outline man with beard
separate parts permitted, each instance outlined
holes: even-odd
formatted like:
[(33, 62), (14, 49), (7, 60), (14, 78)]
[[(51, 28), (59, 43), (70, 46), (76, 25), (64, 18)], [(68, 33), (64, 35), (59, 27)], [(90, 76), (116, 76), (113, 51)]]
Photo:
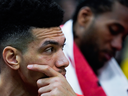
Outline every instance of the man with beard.
[(77, 7), (74, 15), (72, 20), (67, 21), (62, 28), (63, 31), (66, 37), (66, 45), (64, 49), (66, 54), (69, 59), (71, 63), (67, 69), (67, 79), (75, 91), (86, 96), (127, 96), (128, 94), (127, 92), (128, 86), (127, 80), (113, 57), (115, 56), (116, 51), (117, 51), (121, 50), (123, 41), (127, 35), (128, 33), (128, 1), (126, 0), (100, 0), (102, 1), (96, 0), (81, 0)]
[(0, 68), (1, 72), (0, 79), (0, 96), (76, 96), (75, 92), (73, 90), (66, 80), (65, 77), (66, 72), (65, 67), (67, 67), (69, 63), (62, 50), (64, 45), (65, 39), (64, 35), (61, 30), (59, 26), (61, 24), (63, 16), (63, 12), (61, 8), (52, 0), (0, 0), (0, 53), (1, 51), (0, 60)]

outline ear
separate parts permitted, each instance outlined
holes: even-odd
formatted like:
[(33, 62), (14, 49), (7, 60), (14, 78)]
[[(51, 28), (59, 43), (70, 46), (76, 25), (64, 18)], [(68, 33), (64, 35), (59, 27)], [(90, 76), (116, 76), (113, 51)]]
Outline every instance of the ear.
[(10, 46), (8, 46), (4, 48), (3, 53), (3, 58), (5, 62), (10, 68), (14, 70), (18, 70), (20, 66), (21, 59), (19, 51), (17, 49)]
[(88, 22), (92, 19), (93, 15), (93, 14), (90, 8), (88, 7), (85, 7), (81, 8), (78, 14), (77, 21), (78, 19), (78, 23), (82, 26), (86, 26), (84, 25), (89, 23)]

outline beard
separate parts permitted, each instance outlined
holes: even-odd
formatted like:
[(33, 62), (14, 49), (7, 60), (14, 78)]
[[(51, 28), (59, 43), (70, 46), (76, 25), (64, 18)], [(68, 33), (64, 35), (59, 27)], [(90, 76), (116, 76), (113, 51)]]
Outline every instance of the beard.
[(85, 58), (88, 62), (91, 67), (95, 73), (96, 74), (97, 74), (97, 70), (104, 66), (105, 62), (105, 60), (99, 60), (102, 58), (99, 57), (99, 53), (100, 51), (98, 39), (96, 30), (95, 26), (95, 22), (93, 21), (89, 27), (86, 31), (85, 33), (84, 31), (83, 38), (82, 37), (81, 42), (79, 46), (80, 49)]
[(98, 55), (98, 51), (95, 51), (94, 48), (96, 47), (94, 47), (89, 46), (91, 47), (88, 46), (87, 48), (86, 44), (84, 47), (84, 45), (80, 47), (80, 49), (85, 58), (89, 64), (91, 68), (92, 68), (95, 73), (96, 74), (97, 74), (97, 70), (103, 67), (105, 63), (104, 61), (99, 61)]

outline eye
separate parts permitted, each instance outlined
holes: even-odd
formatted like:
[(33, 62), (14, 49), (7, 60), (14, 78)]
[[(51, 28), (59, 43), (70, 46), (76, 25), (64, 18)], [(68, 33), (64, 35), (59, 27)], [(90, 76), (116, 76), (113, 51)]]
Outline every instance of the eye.
[(109, 29), (112, 35), (118, 35), (118, 34), (123, 32), (124, 31), (124, 27), (122, 25), (118, 24), (113, 24), (109, 26)]
[(64, 43), (62, 47), (62, 51), (64, 48), (64, 46), (67, 44)]
[(45, 49), (45, 52), (47, 53), (51, 53), (55, 50), (54, 49), (53, 47), (49, 47)]
[(118, 27), (114, 26), (110, 26), (109, 29), (112, 35), (117, 35), (118, 34), (120, 30), (119, 31)]

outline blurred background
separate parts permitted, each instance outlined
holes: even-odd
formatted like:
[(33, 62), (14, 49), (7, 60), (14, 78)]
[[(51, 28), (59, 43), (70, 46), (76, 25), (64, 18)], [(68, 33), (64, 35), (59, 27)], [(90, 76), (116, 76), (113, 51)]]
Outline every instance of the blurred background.
[(64, 12), (63, 25), (67, 20), (71, 19), (72, 16), (76, 8), (78, 1), (79, 0), (53, 0), (58, 3), (64, 11), (65, 13)]
[[(123, 71), (127, 78), (128, 80), (128, 35), (124, 41), (122, 46), (123, 46), (122, 50), (118, 52), (117, 53), (115, 57), (119, 65)], [(64, 14), (63, 23), (61, 24), (63, 24), (70, 19), (71, 19), (75, 10), (79, 0), (55, 0), (55, 2), (57, 2), (61, 7), (64, 11), (65, 13)]]

